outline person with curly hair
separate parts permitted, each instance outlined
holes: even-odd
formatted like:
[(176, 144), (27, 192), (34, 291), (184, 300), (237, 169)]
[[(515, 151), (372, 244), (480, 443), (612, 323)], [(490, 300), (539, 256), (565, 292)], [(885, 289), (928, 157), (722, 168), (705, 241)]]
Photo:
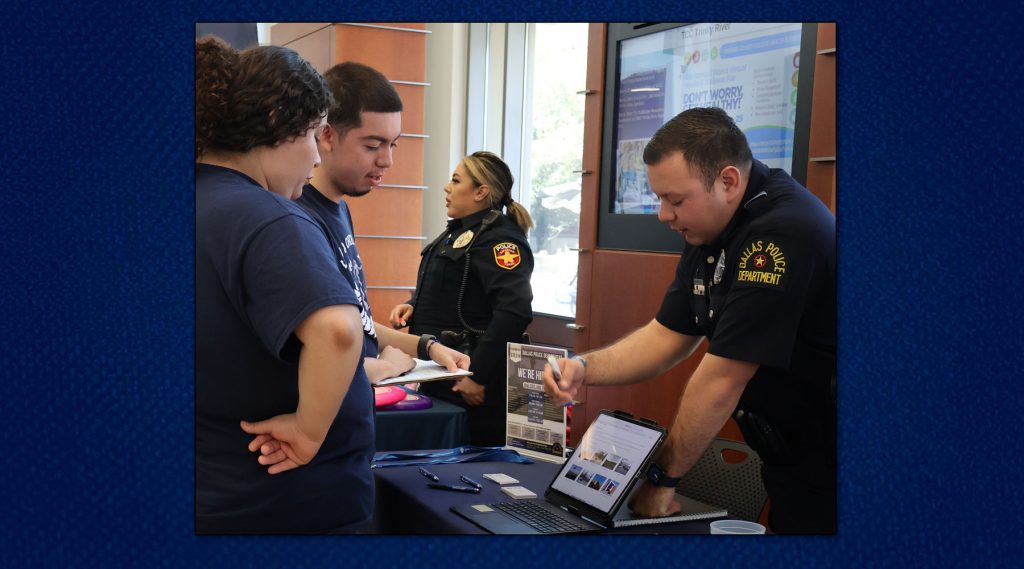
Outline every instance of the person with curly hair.
[(322, 132), (332, 97), (322, 77), (291, 49), (262, 45), (240, 53), (213, 37), (196, 41), (196, 350), (195, 371), (196, 533), (354, 533), (371, 519), (375, 488), (369, 465), (374, 449), (373, 393), (362, 365), (363, 336), (357, 292), (339, 277), (336, 260), (317, 222), (290, 199), (298, 198), (320, 161), (316, 138)]

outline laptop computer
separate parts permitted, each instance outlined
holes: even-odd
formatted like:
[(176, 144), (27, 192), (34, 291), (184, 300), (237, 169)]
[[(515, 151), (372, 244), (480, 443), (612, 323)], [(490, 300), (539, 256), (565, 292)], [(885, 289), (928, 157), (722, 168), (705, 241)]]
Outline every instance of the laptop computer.
[(665, 429), (652, 421), (634, 417), (624, 412), (603, 410), (589, 427), (572, 454), (546, 489), (543, 499), (516, 500), (512, 502), (453, 506), (451, 510), (493, 534), (554, 534), (602, 531), (612, 526), (615, 517), (666, 435)]

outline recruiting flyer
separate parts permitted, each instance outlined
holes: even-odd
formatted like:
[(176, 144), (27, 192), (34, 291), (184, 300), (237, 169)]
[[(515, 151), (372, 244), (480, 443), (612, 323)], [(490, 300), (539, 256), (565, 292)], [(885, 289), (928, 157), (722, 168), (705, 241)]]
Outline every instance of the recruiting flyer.
[(563, 349), (524, 344), (508, 343), (507, 352), (507, 385), (508, 395), (506, 429), (506, 444), (525, 455), (555, 462), (565, 462), (566, 411), (564, 406), (554, 404), (545, 393), (542, 375), (548, 356), (567, 358), (567, 351)]

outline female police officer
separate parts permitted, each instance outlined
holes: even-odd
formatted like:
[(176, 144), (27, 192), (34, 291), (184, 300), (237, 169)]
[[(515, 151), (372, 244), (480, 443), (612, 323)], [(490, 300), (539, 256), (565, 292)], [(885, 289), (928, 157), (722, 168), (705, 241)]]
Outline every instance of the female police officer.
[(445, 231), (423, 250), (416, 288), (410, 303), (396, 305), (390, 315), (391, 324), (397, 328), (409, 325), (411, 333), (420, 335), (420, 359), (428, 359), (423, 352), (437, 339), (470, 355), (473, 377), (424, 384), (421, 390), (429, 395), (455, 403), (467, 409), (471, 443), (479, 445), (500, 445), (505, 443), (506, 370), (506, 342), (520, 342), (532, 316), (532, 292), (530, 281), (534, 263), (525, 233), (534, 224), (527, 211), (511, 197), (513, 178), (507, 165), (493, 153), (481, 151), (463, 158), (445, 187), (447, 214), (451, 218)]

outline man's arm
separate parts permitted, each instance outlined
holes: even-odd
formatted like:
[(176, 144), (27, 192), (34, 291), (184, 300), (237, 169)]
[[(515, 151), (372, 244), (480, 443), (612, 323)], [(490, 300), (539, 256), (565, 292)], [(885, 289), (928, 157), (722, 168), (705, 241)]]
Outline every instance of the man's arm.
[(249, 448), (254, 451), (267, 443), (272, 447), (259, 458), (260, 464), (269, 465), (268, 473), (274, 474), (306, 464), (317, 454), (350, 386), (362, 354), (362, 327), (358, 309), (352, 305), (333, 305), (315, 311), (296, 328), (295, 334), (303, 344), (299, 359), (298, 379), (299, 399), (296, 412), (253, 423), (242, 421), (242, 427), (247, 433), (266, 436), (257, 438)]
[(556, 383), (552, 372), (546, 364), (543, 376), (547, 394), (557, 403), (562, 404), (572, 400), (581, 385), (626, 385), (648, 380), (666, 371), (690, 356), (703, 338), (678, 333), (653, 320), (606, 348), (584, 354), (587, 364), (586, 368), (574, 359), (559, 359), (562, 380)]
[(608, 347), (584, 355), (587, 362), (585, 381), (586, 385), (623, 385), (643, 382), (663, 373), (681, 362), (692, 354), (702, 339), (701, 337), (684, 335), (667, 328), (653, 318), (649, 323), (627, 335)]
[[(680, 477), (691, 469), (721, 429), (734, 410), (748, 382), (758, 368), (758, 364), (706, 354), (692, 375), (684, 391), (681, 402), (657, 461), (669, 477)], [(663, 516), (673, 514), (679, 507), (673, 500), (674, 488), (660, 488), (645, 484), (636, 494), (630, 506), (633, 511), (644, 516)]]

